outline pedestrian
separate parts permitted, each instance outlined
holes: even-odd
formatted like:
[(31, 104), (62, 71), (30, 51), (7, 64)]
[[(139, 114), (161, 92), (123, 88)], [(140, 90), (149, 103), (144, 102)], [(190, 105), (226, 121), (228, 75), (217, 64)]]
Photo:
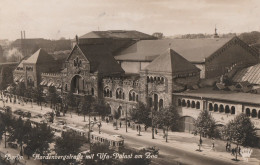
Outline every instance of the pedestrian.
[(147, 131), (147, 127), (146, 124), (144, 128), (145, 130), (146, 131)]
[(139, 128), (137, 124), (136, 129), (138, 133), (138, 131)]
[(230, 152), (231, 150), (231, 143), (229, 143), (228, 151)]
[(128, 127), (130, 127), (130, 122), (128, 122)]
[(156, 128), (155, 131), (156, 136), (158, 132)]
[(107, 125), (109, 123), (108, 118), (106, 118)]
[(121, 129), (122, 124), (120, 120), (120, 124), (119, 122), (120, 126)]
[(226, 146), (226, 151), (228, 151), (228, 150), (229, 145), (227, 141)]
[(231, 155), (234, 155), (235, 151), (234, 147), (231, 151)]
[(139, 124), (139, 132), (141, 132), (141, 126)]
[(238, 150), (238, 154), (241, 155), (241, 148), (239, 146)]
[(202, 139), (200, 139), (200, 145), (202, 145)]

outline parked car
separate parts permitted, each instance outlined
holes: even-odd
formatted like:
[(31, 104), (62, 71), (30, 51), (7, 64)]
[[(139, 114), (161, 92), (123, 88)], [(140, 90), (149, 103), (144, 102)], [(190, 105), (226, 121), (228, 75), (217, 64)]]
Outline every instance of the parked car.
[(31, 117), (31, 113), (29, 112), (24, 112), (23, 116), (26, 117), (30, 118)]
[(15, 114), (19, 115), (23, 115), (24, 112), (22, 110), (18, 109), (19, 110), (15, 110), (14, 113)]
[(11, 148), (17, 149), (18, 147), (17, 143), (13, 142), (8, 142), (8, 146)]

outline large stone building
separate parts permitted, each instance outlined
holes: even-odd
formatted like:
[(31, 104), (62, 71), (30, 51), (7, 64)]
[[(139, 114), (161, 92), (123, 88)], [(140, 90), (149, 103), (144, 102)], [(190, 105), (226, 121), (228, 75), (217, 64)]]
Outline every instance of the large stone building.
[[(211, 89), (209, 94), (202, 87), (201, 82), (211, 78), (218, 78), (227, 75), (232, 78), (235, 74), (239, 74), (241, 69), (257, 64), (259, 61), (259, 57), (256, 51), (251, 48), (237, 37), (229, 38), (187, 39), (158, 39), (143, 33), (135, 31), (99, 31), (97, 32), (91, 32), (78, 38), (73, 41), (73, 47), (69, 55), (63, 64), (55, 65), (55, 60), (41, 49), (31, 56), (20, 63), (14, 72), (14, 80), (18, 82), (31, 79), (34, 87), (41, 85), (45, 87), (54, 86), (59, 89), (63, 89), (64, 93), (71, 91), (78, 96), (91, 95), (100, 99), (104, 99), (110, 105), (111, 113), (118, 111), (122, 117), (140, 101), (152, 106), (157, 110), (161, 107), (165, 107), (173, 104), (177, 106), (182, 116), (183, 126), (183, 131), (192, 131), (192, 123), (202, 109), (207, 109), (212, 112), (220, 124), (224, 124), (235, 115), (241, 113), (249, 113), (248, 107), (253, 121), (259, 122), (259, 112), (257, 108), (260, 106), (254, 98), (250, 103), (250, 98), (259, 97), (258, 95), (249, 93), (236, 93), (232, 91), (221, 94), (222, 91), (216, 91)], [(260, 124), (256, 124), (259, 129)]]

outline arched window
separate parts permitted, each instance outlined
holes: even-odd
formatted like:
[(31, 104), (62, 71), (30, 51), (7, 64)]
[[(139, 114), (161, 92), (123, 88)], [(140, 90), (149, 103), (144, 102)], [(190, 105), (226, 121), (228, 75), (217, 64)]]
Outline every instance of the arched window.
[(222, 112), (220, 113), (224, 112), (224, 106), (221, 104), (219, 108), (219, 112)]
[(258, 112), (258, 119), (260, 119), (260, 109)]
[(129, 91), (129, 101), (132, 101), (132, 95)]
[(162, 77), (161, 79), (161, 83), (164, 84), (164, 78)]
[(125, 93), (123, 92), (122, 98), (124, 101), (125, 97)]
[(235, 107), (233, 105), (231, 108), (231, 114), (235, 114)]
[(112, 96), (112, 91), (109, 92), (110, 96), (111, 98)]
[(150, 77), (150, 82), (153, 83), (154, 82), (153, 77)]
[(196, 109), (200, 109), (200, 102), (198, 100), (196, 103)]
[(65, 85), (65, 91), (69, 90), (68, 89), (68, 87), (66, 83)]
[(256, 109), (253, 109), (252, 112), (251, 117), (253, 118), (257, 117), (257, 113)]
[(93, 97), (94, 95), (94, 88), (91, 88), (91, 93)]
[(225, 113), (230, 113), (230, 109), (228, 105), (226, 105), (225, 108)]
[(122, 99), (122, 92), (123, 91), (119, 90), (119, 99)]
[(139, 100), (138, 95), (136, 95), (136, 102), (140, 101)]
[(135, 101), (135, 92), (133, 92), (133, 101)]
[(159, 109), (163, 108), (163, 99), (160, 99), (159, 102)]
[(218, 110), (218, 105), (216, 104), (214, 104), (214, 112), (217, 112)]
[(120, 98), (119, 97), (118, 91), (116, 91), (116, 99)]
[(181, 106), (181, 99), (178, 99), (178, 106)]
[(187, 103), (187, 107), (188, 107), (192, 106), (190, 104), (190, 100), (188, 100)]
[(150, 96), (148, 99), (149, 106), (152, 107), (152, 98)]
[(105, 89), (104, 92), (104, 97), (107, 97), (107, 93)]
[(211, 103), (209, 103), (209, 111), (213, 111), (213, 104)]
[(186, 106), (186, 102), (183, 98), (182, 103), (182, 107), (185, 107)]
[(195, 101), (192, 101), (191, 108), (195, 108)]
[(246, 108), (246, 114), (249, 118), (250, 116), (251, 112), (250, 114), (250, 109), (248, 108)]
[(149, 77), (147, 75), (147, 83), (151, 82), (150, 81)]

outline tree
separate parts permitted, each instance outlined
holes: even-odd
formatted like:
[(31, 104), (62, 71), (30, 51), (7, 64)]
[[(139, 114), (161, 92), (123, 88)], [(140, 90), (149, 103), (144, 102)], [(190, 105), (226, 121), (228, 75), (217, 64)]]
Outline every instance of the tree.
[(85, 118), (86, 115), (89, 114), (89, 116), (93, 108), (93, 106), (92, 108), (94, 102), (94, 98), (90, 95), (87, 95), (83, 97), (82, 100), (81, 113), (83, 114), (84, 118), (84, 122), (86, 121)]
[(24, 82), (20, 82), (17, 87), (16, 90), (16, 94), (19, 96), (24, 96), (25, 90), (26, 92), (26, 87)]
[(100, 115), (98, 116), (101, 116), (103, 120), (104, 118), (104, 117), (110, 114), (110, 110), (109, 112), (110, 107), (106, 103), (104, 99), (100, 99), (97, 101), (96, 102), (94, 106), (95, 112), (96, 112)]
[(41, 106), (41, 110), (42, 108), (42, 102), (44, 101), (43, 94), (43, 88), (40, 86), (38, 86), (35, 91), (36, 91), (34, 97), (37, 101), (37, 104)]
[(25, 122), (23, 121), (21, 117), (19, 117), (15, 122), (15, 124), (13, 126), (14, 130), (13, 133), (9, 139), (9, 140), (11, 139), (12, 141), (17, 140), (17, 142), (20, 146), (20, 155), (23, 155), (23, 145), (25, 141), (27, 141), (28, 138), (31, 131), (31, 125), (29, 120), (28, 120)]
[(207, 135), (211, 137), (214, 136), (214, 131), (216, 126), (214, 118), (213, 118), (209, 112), (210, 111), (204, 110), (202, 111), (201, 111), (197, 119), (197, 121), (196, 119), (194, 124), (195, 128), (195, 131), (199, 133), (200, 135), (200, 139), (199, 152), (200, 150), (200, 149), (202, 141), (201, 136), (202, 134)]
[[(241, 113), (228, 123), (228, 124), (224, 126), (223, 132), (222, 132), (225, 137), (237, 145), (237, 149), (239, 145), (245, 146), (249, 146), (253, 147), (257, 145), (258, 139), (256, 134), (256, 130), (253, 124), (248, 116), (245, 115), (247, 114)], [(237, 159), (237, 151), (236, 153), (236, 161)]]
[[(71, 107), (75, 107), (76, 105), (76, 99), (73, 93), (72, 92), (71, 90), (67, 95), (66, 98), (66, 102), (68, 106), (68, 108)], [(72, 118), (72, 113), (71, 116)]]
[[(62, 134), (60, 138), (59, 136), (56, 140), (55, 149), (55, 153), (56, 151), (57, 155), (68, 155), (72, 154), (73, 155), (77, 155), (79, 153), (80, 149), (81, 146), (86, 142), (86, 138), (85, 137), (80, 135), (73, 131), (70, 131), (66, 132), (62, 132)], [(65, 163), (69, 163), (68, 161)]]
[(154, 119), (156, 124), (162, 127), (166, 130), (165, 137), (167, 143), (168, 140), (168, 131), (170, 127), (173, 130), (177, 130), (179, 127), (179, 118), (180, 118), (179, 114), (177, 110), (174, 106), (168, 106), (170, 107), (162, 108), (160, 110), (155, 112), (155, 119)]
[(116, 120), (116, 130), (118, 130), (118, 126), (117, 122), (120, 117), (120, 113), (117, 111), (114, 112), (114, 117)]
[(50, 86), (48, 89), (48, 93), (47, 97), (48, 99), (51, 103), (51, 108), (54, 107), (55, 107), (56, 103), (57, 105), (58, 99), (58, 95), (55, 87), (54, 86)]
[(46, 155), (48, 151), (49, 147), (49, 143), (53, 142), (54, 134), (51, 130), (51, 128), (45, 123), (41, 124), (37, 124), (36, 127), (33, 127), (30, 134), (28, 141), (26, 143), (28, 148), (26, 150), (28, 151), (25, 153), (31, 154), (27, 156), (30, 156), (34, 153), (42, 155)]
[(4, 128), (5, 142), (5, 147), (6, 149), (7, 138), (6, 140), (7, 134), (7, 132), (11, 132), (11, 128), (13, 121), (12, 113), (11, 108), (12, 107), (7, 106), (5, 109), (5, 113), (2, 114), (2, 118), (3, 122), (2, 121), (3, 126), (2, 127)]
[(151, 108), (148, 107), (148, 106), (141, 102), (138, 102), (137, 106), (130, 111), (131, 118), (139, 123), (145, 124), (147, 127), (151, 126), (152, 121), (150, 116)]

